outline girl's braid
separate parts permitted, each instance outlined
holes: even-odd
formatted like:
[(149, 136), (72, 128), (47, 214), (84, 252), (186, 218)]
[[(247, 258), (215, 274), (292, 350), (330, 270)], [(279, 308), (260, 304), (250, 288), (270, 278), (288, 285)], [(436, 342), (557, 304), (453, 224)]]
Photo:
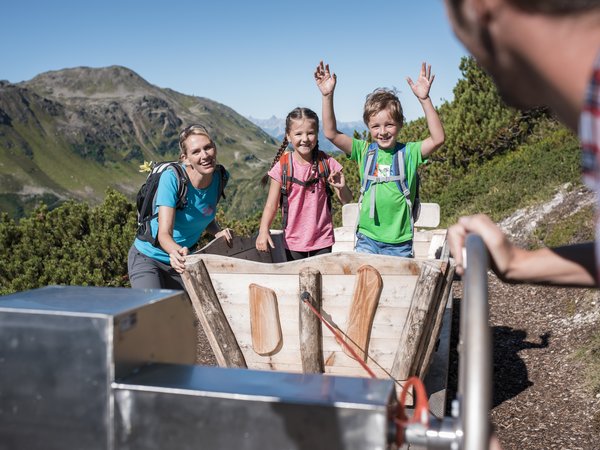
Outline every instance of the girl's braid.
[[(287, 148), (289, 143), (287, 139), (287, 137), (284, 137), (282, 144), (278, 150), (278, 151), (269, 169), (269, 172), (279, 160), (281, 156), (285, 151)], [(263, 186), (267, 184), (269, 177), (268, 173), (262, 177), (261, 182)]]
[(312, 167), (307, 182), (312, 180), (319, 175), (318, 170), (319, 170), (318, 163), (319, 148), (318, 139), (316, 143), (316, 144), (312, 151)]

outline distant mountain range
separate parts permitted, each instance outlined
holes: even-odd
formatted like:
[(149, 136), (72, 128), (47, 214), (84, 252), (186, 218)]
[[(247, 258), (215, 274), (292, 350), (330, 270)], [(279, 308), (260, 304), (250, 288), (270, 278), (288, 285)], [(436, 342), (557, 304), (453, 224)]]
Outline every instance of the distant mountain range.
[[(259, 119), (249, 116), (248, 115), (248, 120), (258, 126), (272, 137), (279, 142), (283, 140), (285, 133), (285, 118), (277, 118), (275, 115), (268, 119)], [(362, 121), (356, 121), (354, 122), (337, 122), (338, 130), (350, 136), (353, 136), (355, 130), (361, 133), (367, 128)], [(330, 141), (326, 139), (321, 130), (320, 129), (319, 138), (319, 145), (322, 150), (330, 152), (335, 152), (339, 151)]]
[(277, 142), (270, 135), (230, 108), (206, 98), (185, 95), (167, 88), (160, 88), (149, 83), (133, 71), (119, 65), (102, 68), (81, 67), (43, 73), (28, 81), (15, 84), (0, 80), (0, 210), (14, 217), (20, 216), (41, 199), (50, 204), (70, 198), (100, 201), (108, 187), (115, 188), (132, 198), (146, 176), (137, 170), (142, 161), (175, 160), (178, 156), (178, 133), (185, 125), (201, 122), (213, 133), (218, 147), (218, 158), (231, 172), (232, 180), (228, 187), (228, 206), (239, 215), (255, 211), (263, 207), (264, 195), (258, 181), (272, 159)]

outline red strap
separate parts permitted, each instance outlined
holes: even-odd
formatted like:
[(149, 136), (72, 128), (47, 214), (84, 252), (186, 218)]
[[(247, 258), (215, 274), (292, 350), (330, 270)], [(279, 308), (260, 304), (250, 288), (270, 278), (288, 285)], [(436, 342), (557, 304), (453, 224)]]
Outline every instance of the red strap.
[(309, 301), (310, 294), (306, 291), (301, 294), (302, 300), (311, 310), (328, 328), (334, 335), (338, 341), (346, 348), (359, 363), (368, 374), (373, 378), (377, 378), (376, 374), (370, 368), (362, 359), (350, 345), (346, 343), (341, 334), (331, 326)]

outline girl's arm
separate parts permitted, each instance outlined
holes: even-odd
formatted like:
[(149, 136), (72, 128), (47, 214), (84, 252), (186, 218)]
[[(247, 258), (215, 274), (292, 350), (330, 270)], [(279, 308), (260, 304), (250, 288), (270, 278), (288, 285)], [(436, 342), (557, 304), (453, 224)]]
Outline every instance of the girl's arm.
[(159, 206), (158, 217), (158, 224), (159, 226), (157, 238), (161, 248), (169, 255), (170, 264), (178, 273), (183, 273), (185, 269), (185, 256), (189, 253), (189, 249), (187, 247), (183, 247), (176, 243), (173, 238), (173, 230), (175, 219), (175, 208), (167, 206)]
[(274, 244), (270, 235), (269, 231), (276, 214), (278, 207), (281, 187), (281, 183), (280, 183), (271, 178), (268, 195), (261, 219), (258, 237), (256, 240), (256, 246), (257, 250), (265, 252), (269, 251), (269, 246), (274, 249)]
[(335, 88), (337, 78), (335, 74), (331, 74), (328, 66), (321, 61), (317, 67), (314, 74), (316, 83), (322, 94), (322, 114), (323, 130), (325, 137), (341, 150), (350, 156), (352, 149), (352, 138), (337, 130), (337, 125), (333, 103), (333, 95)]
[(430, 99), (429, 92), (435, 76), (431, 74), (431, 66), (423, 62), (419, 77), (415, 83), (411, 78), (407, 76), (407, 81), (413, 92), (418, 99), (422, 106), (425, 114), (430, 136), (423, 141), (421, 147), (422, 158), (426, 158), (443, 144), (445, 140), (445, 133), (438, 114)]

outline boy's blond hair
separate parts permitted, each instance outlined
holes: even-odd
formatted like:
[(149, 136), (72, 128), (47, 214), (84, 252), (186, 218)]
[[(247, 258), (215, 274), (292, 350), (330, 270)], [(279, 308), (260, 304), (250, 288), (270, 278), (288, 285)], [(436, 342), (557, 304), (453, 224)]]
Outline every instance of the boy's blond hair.
[(395, 90), (383, 88), (377, 88), (367, 96), (364, 107), (363, 118), (364, 123), (368, 126), (369, 119), (374, 115), (384, 110), (388, 110), (394, 120), (400, 129), (403, 125), (404, 119), (402, 107)]

